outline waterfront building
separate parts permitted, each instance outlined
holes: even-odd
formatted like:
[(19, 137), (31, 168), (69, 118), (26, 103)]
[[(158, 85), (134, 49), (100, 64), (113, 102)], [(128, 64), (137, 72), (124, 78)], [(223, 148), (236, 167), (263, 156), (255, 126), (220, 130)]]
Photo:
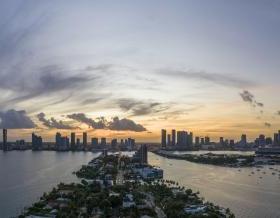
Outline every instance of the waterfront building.
[(279, 144), (279, 134), (278, 133), (274, 133), (274, 138), (273, 145), (278, 146)]
[(112, 139), (111, 142), (111, 147), (112, 149), (116, 149), (117, 147), (117, 139)]
[(162, 147), (166, 147), (167, 143), (166, 145), (166, 131), (167, 130), (163, 129), (161, 131), (161, 143)]
[(278, 132), (278, 146), (280, 146), (280, 129)]
[(107, 138), (103, 137), (101, 139), (101, 146), (104, 146), (102, 147), (106, 146), (106, 139)]
[(140, 151), (140, 163), (143, 164), (147, 164), (148, 162), (148, 150), (146, 145), (144, 143), (142, 146), (141, 144)]
[(273, 143), (272, 138), (270, 137), (266, 137), (265, 142), (266, 145), (272, 145)]
[(221, 146), (224, 146), (224, 138), (222, 137), (221, 136), (219, 142)]
[(201, 138), (201, 145), (204, 145), (205, 144), (204, 139), (205, 138)]
[(176, 130), (174, 129), (172, 129), (172, 146), (175, 146), (176, 144)]
[(195, 146), (199, 146), (200, 144), (200, 138), (199, 137), (195, 137)]
[(185, 131), (177, 131), (177, 145), (180, 146), (188, 146), (188, 133)]
[(205, 144), (208, 145), (210, 144), (210, 137), (206, 136), (205, 139)]
[(188, 136), (188, 146), (193, 146), (193, 134), (191, 131), (190, 134)]
[(265, 135), (261, 134), (260, 136), (259, 134), (259, 138), (258, 142), (259, 146), (264, 146), (265, 144)]
[(41, 150), (42, 148), (42, 137), (40, 136), (38, 136), (34, 133), (32, 133), (32, 150)]
[(57, 131), (55, 138), (55, 145), (57, 150), (58, 150), (60, 145), (61, 145), (61, 134), (58, 132)]
[(169, 133), (167, 136), (167, 145), (170, 146), (171, 146), (171, 135)]
[(83, 132), (83, 145), (85, 149), (87, 146), (87, 132)]
[(239, 145), (243, 147), (247, 145), (247, 138), (246, 134), (242, 134), (241, 137), (241, 139)]
[(7, 129), (3, 129), (3, 146), (2, 144), (3, 148), (3, 151), (7, 151), (8, 150), (7, 137)]
[(80, 145), (80, 139), (78, 137), (76, 141), (76, 145), (79, 149)]
[(57, 132), (56, 134), (55, 141), (56, 139), (55, 146), (56, 150), (59, 151), (64, 151), (69, 150), (70, 145), (69, 138), (67, 136), (63, 137), (62, 137), (61, 133)]
[(76, 140), (76, 137), (74, 132), (72, 132), (71, 135), (71, 149), (74, 150), (75, 150), (76, 142), (75, 144)]

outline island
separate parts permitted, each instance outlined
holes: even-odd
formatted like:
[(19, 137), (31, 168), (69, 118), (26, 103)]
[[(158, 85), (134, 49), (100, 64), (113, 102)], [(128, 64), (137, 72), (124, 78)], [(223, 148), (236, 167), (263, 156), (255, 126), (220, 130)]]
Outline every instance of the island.
[(119, 154), (109, 154), (104, 153), (91, 161), (86, 165), (81, 167), (81, 169), (74, 173), (80, 179), (80, 183), (74, 183), (68, 184), (60, 183), (57, 187), (52, 189), (49, 193), (44, 193), (38, 202), (34, 203), (31, 207), (25, 209), (19, 218), (47, 217), (60, 218), (70, 218), (81, 217), (88, 218), (107, 217), (148, 218), (152, 217), (165, 218), (169, 218), (188, 217), (192, 218), (205, 217), (226, 217), (231, 218), (235, 215), (229, 210), (213, 204), (204, 200), (198, 193), (184, 187), (180, 186), (177, 182), (163, 179), (163, 170), (152, 166), (147, 163), (147, 158), (141, 152), (137, 152), (134, 156), (130, 157)]

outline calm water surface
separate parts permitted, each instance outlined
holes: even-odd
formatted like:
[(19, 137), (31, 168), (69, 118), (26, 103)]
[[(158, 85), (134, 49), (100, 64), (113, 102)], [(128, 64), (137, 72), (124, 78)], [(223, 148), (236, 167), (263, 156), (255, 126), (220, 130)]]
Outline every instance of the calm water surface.
[(49, 191), (60, 182), (72, 182), (77, 181), (77, 177), (71, 172), (78, 170), (82, 164), (85, 164), (98, 155), (97, 153), (83, 152), (62, 152), (42, 151), (38, 152), (26, 151), (13, 151), (4, 153), (0, 150), (0, 217), (4, 218), (18, 215), (23, 207), (30, 205), (40, 197), (43, 193)]
[(258, 171), (255, 167), (240, 169), (192, 163), (184, 160), (174, 160), (161, 157), (152, 153), (149, 153), (149, 163), (158, 166), (164, 170), (164, 175), (165, 179), (178, 181), (179, 183), (196, 191), (200, 191), (202, 197), (205, 197), (205, 199), (222, 206), (230, 208), (235, 213), (236, 217), (245, 218), (271, 218), (280, 217), (280, 166), (266, 166)]

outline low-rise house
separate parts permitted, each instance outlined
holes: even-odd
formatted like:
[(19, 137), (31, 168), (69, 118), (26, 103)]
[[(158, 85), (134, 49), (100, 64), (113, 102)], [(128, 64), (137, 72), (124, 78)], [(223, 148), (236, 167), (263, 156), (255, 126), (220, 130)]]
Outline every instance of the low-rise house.
[(122, 203), (123, 208), (129, 208), (137, 205), (135, 203), (134, 200), (133, 195), (131, 194), (126, 194), (123, 199), (123, 205)]
[(193, 214), (204, 213), (206, 211), (207, 207), (208, 206), (202, 205), (187, 205), (184, 209), (185, 213), (189, 214)]

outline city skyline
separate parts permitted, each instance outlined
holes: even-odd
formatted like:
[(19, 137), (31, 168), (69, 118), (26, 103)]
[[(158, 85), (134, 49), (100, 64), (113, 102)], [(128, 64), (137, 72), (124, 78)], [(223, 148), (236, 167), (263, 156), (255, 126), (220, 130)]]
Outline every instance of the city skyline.
[(238, 140), (242, 134), (247, 134), (247, 139), (252, 141), (261, 134), (273, 137), (280, 127), (280, 103), (278, 99), (280, 74), (279, 73), (280, 46), (279, 13), (280, 4), (276, 1), (257, 1), (251, 2), (237, 1), (226, 3), (220, 0), (208, 2), (200, 1), (140, 1), (125, 1), (121, 4), (115, 1), (102, 2), (98, 1), (67, 1), (53, 2), (11, 0), (0, 4), (0, 62), (1, 66), (0, 79), (0, 128), (7, 128), (9, 132), (8, 137), (13, 140), (20, 139), (31, 141), (31, 133), (34, 132), (48, 141), (53, 141), (56, 131), (68, 136), (73, 131), (79, 135), (85, 132), (96, 137), (117, 138), (133, 137), (139, 142), (160, 142), (160, 129), (186, 129), (200, 136), (208, 136), (217, 142), (221, 137)]

